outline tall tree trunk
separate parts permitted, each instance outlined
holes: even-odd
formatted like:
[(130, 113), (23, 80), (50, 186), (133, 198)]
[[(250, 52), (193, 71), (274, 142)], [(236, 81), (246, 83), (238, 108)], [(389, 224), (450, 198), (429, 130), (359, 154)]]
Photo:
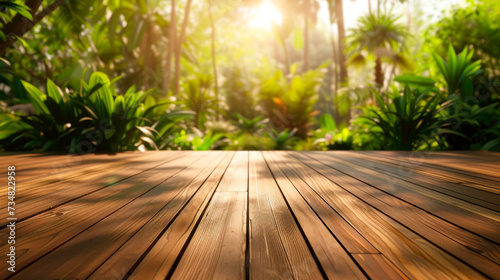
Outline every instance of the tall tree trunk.
[(370, 16), (372, 13), (372, 11), (371, 0), (368, 0), (368, 9)]
[(342, 0), (335, 0), (335, 10), (337, 22), (338, 32), (338, 62), (340, 70), (340, 83), (347, 83), (348, 74), (346, 66), (346, 60), (344, 52), (344, 45), (345, 31), (343, 15), (343, 5)]
[(333, 114), (334, 119), (336, 123), (336, 124), (340, 124), (341, 120), (341, 118), (340, 114), (338, 110), (338, 102), (337, 98), (338, 84), (338, 57), (337, 46), (334, 39), (334, 34), (330, 23), (330, 40), (332, 48), (333, 68), (333, 73), (332, 77), (333, 79), (332, 96), (334, 109)]
[(212, 14), (212, 1), (208, 0), (209, 6), (209, 14), (211, 25), (211, 31), (212, 29), (211, 38), (212, 64), (214, 75), (214, 89), (216, 102), (217, 112), (217, 119), (220, 119), (219, 103), (218, 88), (218, 79), (216, 63), (215, 48), (215, 28), (213, 19)]
[(304, 13), (304, 58), (303, 71), (305, 74), (309, 68), (309, 21), (310, 5), (309, 0), (306, 0), (305, 4)]
[(22, 37), (26, 33), (32, 29), (34, 25), (41, 21), (44, 17), (52, 13), (56, 9), (63, 4), (67, 0), (57, 0), (39, 13), (36, 13), (41, 6), (42, 0), (28, 0), (25, 4), (30, 8), (30, 12), (33, 18), (33, 22), (19, 14), (14, 17), (11, 22), (8, 23), (4, 26), (3, 31), (7, 38), (7, 41), (0, 41), (0, 56), (3, 56), (8, 48), (13, 45), (15, 41), (15, 37)]
[(178, 95), (179, 91), (180, 68), (181, 49), (184, 41), (187, 25), (189, 18), (190, 8), (192, 0), (188, 0), (187, 4), (186, 5), (185, 13), (182, 26), (181, 33), (176, 43), (175, 54), (175, 62), (174, 83), (174, 87), (173, 91), (175, 95)]
[(175, 0), (171, 0), (171, 9), (170, 20), (168, 40), (168, 47), (166, 55), (166, 60), (164, 80), (163, 88), (167, 93), (170, 89), (171, 83), (171, 65), (172, 55), (176, 46), (177, 29), (176, 24), (176, 4)]

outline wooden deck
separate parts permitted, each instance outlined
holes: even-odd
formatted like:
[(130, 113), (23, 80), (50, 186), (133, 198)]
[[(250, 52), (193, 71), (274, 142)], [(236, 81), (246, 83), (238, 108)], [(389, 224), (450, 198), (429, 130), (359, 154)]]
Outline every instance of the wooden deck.
[[(1, 180), (4, 190), (1, 197), (0, 230), (1, 248), (0, 279), (259, 279), (500, 279), (500, 155), (486, 152), (438, 152), (434, 153), (386, 152), (285, 152), (212, 151), (208, 152), (170, 151), (86, 156), (18, 154), (1, 157)], [(10, 164), (16, 166), (16, 260), (15, 273), (9, 272), (6, 257), (11, 245), (5, 244), (9, 234), (7, 206), (7, 168)]]

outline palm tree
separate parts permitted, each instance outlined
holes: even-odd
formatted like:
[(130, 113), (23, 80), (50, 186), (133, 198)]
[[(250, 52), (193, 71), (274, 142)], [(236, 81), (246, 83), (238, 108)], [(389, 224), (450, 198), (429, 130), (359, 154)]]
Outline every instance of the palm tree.
[(409, 66), (406, 58), (400, 53), (396, 52), (404, 41), (409, 35), (405, 26), (401, 24), (397, 23), (398, 17), (394, 16), (389, 13), (384, 13), (380, 14), (369, 14), (359, 19), (357, 28), (351, 29), (351, 33), (348, 37), (350, 44), (354, 49), (354, 53), (350, 58), (349, 63), (354, 64), (364, 63), (366, 60), (364, 52), (375, 55), (375, 61), (374, 80), (376, 85), (382, 88), (384, 84), (384, 72), (382, 68), (382, 58), (387, 58), (393, 63), (404, 66)]

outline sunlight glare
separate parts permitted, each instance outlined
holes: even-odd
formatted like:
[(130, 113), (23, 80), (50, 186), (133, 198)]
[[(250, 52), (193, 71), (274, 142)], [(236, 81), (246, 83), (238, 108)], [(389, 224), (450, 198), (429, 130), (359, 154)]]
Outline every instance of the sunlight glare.
[(282, 14), (270, 1), (266, 0), (257, 8), (253, 10), (251, 15), (251, 19), (249, 23), (252, 27), (260, 28), (271, 29), (273, 23), (280, 25), (282, 21)]

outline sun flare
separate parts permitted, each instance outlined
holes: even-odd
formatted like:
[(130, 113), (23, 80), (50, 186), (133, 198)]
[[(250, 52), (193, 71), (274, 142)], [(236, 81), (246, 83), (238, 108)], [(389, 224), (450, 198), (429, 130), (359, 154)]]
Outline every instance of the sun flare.
[(280, 25), (282, 21), (282, 15), (280, 11), (269, 1), (264, 1), (262, 4), (252, 11), (251, 15), (250, 26), (258, 28), (271, 29), (273, 23)]

